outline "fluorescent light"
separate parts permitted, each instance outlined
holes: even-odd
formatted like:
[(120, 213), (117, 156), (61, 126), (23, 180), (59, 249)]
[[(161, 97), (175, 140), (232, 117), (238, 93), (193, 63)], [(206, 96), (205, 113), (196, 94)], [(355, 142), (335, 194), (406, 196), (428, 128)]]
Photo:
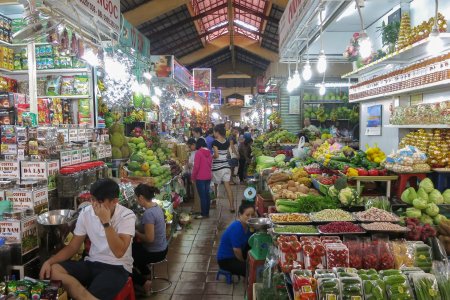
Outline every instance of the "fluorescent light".
[(318, 72), (321, 74), (325, 73), (325, 72), (327, 68), (327, 59), (323, 49), (321, 51), (318, 58), (317, 67)]
[(325, 83), (319, 83), (315, 84), (315, 87), (320, 88), (323, 84), (326, 87), (334, 88), (335, 87), (349, 87), (352, 85), (349, 83), (342, 83), (338, 82), (332, 83), (333, 82), (329, 82)]
[(326, 92), (326, 88), (325, 83), (322, 82), (321, 86), (320, 84), (319, 92), (320, 96), (324, 96)]
[(149, 72), (144, 72), (143, 75), (144, 78), (148, 80), (151, 80), (152, 76)]
[(94, 67), (99, 66), (100, 63), (98, 58), (96, 54), (94, 53), (92, 49), (87, 49), (82, 57), (83, 61), (84, 60), (90, 65)]

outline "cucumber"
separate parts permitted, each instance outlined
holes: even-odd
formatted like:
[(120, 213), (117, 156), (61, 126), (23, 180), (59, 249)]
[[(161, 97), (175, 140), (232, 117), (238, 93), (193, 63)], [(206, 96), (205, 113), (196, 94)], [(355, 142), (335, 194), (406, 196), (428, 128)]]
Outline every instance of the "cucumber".
[(347, 278), (342, 278), (340, 279), (342, 284), (345, 285), (356, 284), (360, 285), (360, 281), (359, 278), (349, 277), (345, 277)]
[(384, 277), (384, 282), (388, 285), (392, 286), (401, 284), (405, 284), (407, 279), (404, 275), (390, 275), (392, 276), (388, 276)]

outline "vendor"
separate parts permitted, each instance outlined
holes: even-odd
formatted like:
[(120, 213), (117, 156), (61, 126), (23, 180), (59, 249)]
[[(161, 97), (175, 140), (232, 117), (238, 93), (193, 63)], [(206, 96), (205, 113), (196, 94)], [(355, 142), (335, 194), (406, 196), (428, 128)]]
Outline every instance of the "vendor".
[(143, 286), (144, 291), (148, 294), (151, 290), (151, 277), (150, 272), (147, 266), (150, 263), (160, 262), (166, 258), (168, 247), (166, 236), (166, 225), (164, 217), (164, 211), (156, 203), (151, 201), (155, 195), (159, 193), (158, 189), (144, 184), (139, 184), (135, 189), (135, 194), (139, 205), (145, 209), (140, 225), (135, 233), (136, 237), (139, 242), (134, 243), (132, 249), (133, 259), (134, 257), (133, 284)]
[[(79, 215), (74, 232), (74, 236), (69, 244), (45, 262), (42, 267), (40, 273), (40, 279), (49, 278), (62, 281), (63, 286), (68, 292), (71, 298), (87, 300), (94, 299), (113, 299), (121, 290), (126, 283), (132, 271), (133, 260), (131, 242), (135, 232), (135, 214), (130, 210), (118, 204), (120, 190), (118, 185), (113, 179), (101, 179), (92, 185), (90, 190), (93, 200), (92, 204), (82, 209)], [(91, 242), (89, 256), (83, 261), (74, 261), (70, 260), (79, 250), (88, 235)]]
[(229, 272), (235, 275), (246, 276), (246, 262), (247, 252), (249, 248), (248, 241), (251, 235), (248, 229), (247, 221), (255, 215), (255, 208), (251, 203), (243, 202), (239, 208), (239, 218), (229, 225), (229, 226), (222, 235), (217, 254), (217, 260), (220, 268)]
[(304, 125), (303, 129), (308, 131), (312, 133), (317, 136), (320, 136), (320, 130), (315, 126), (311, 124), (311, 120), (309, 118), (305, 118), (304, 121)]

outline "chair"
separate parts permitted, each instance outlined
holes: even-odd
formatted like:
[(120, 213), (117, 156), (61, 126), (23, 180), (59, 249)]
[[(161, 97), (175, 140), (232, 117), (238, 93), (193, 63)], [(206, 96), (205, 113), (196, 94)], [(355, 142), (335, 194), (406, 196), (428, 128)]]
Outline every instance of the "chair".
[[(216, 280), (219, 280), (220, 278), (220, 276), (225, 276), (227, 284), (231, 284), (233, 283), (233, 279), (232, 278), (233, 274), (231, 272), (221, 269), (220, 269), (217, 271)], [(238, 280), (240, 280), (240, 276), (238, 274)]]
[(401, 199), (401, 195), (402, 193), (406, 188), (408, 181), (410, 185), (410, 186), (415, 188), (417, 187), (417, 183), (418, 179), (420, 181), (426, 178), (428, 174), (424, 173), (408, 173), (404, 174), (399, 174), (399, 178), (397, 182), (397, 191), (396, 193), (397, 199)]
[[(157, 290), (154, 290), (152, 287), (151, 293), (156, 293), (164, 291), (170, 288), (172, 284), (172, 283), (168, 278), (169, 277), (168, 262), (166, 258), (158, 262), (148, 264), (148, 268), (150, 269), (151, 275), (151, 279), (153, 283), (155, 280), (159, 280), (164, 281), (168, 283), (168, 286)], [(167, 278), (162, 277), (157, 277), (154, 270), (154, 266), (163, 263), (167, 264), (166, 265), (166, 272)]]
[(116, 296), (114, 299), (115, 300), (135, 300), (135, 293), (133, 284), (132, 279), (133, 278), (129, 277), (125, 285), (122, 289)]

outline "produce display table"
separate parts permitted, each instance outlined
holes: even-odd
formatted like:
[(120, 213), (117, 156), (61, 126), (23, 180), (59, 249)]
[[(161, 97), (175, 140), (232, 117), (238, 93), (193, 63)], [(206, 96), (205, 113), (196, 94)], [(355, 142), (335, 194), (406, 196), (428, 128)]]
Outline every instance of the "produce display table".
[(392, 181), (396, 181), (399, 177), (396, 175), (393, 175), (389, 176), (361, 176), (349, 177), (348, 180), (352, 180), (356, 181), (356, 190), (360, 192), (361, 182), (387, 182), (386, 195), (389, 198), (391, 194), (391, 189)]
[(416, 188), (417, 186), (417, 180), (419, 179), (420, 181), (426, 178), (427, 177), (427, 173), (400, 173), (399, 175), (398, 173), (399, 179), (397, 183), (396, 194), (396, 195), (399, 200), (401, 197), (402, 192), (406, 189), (406, 185), (409, 181), (410, 186)]

